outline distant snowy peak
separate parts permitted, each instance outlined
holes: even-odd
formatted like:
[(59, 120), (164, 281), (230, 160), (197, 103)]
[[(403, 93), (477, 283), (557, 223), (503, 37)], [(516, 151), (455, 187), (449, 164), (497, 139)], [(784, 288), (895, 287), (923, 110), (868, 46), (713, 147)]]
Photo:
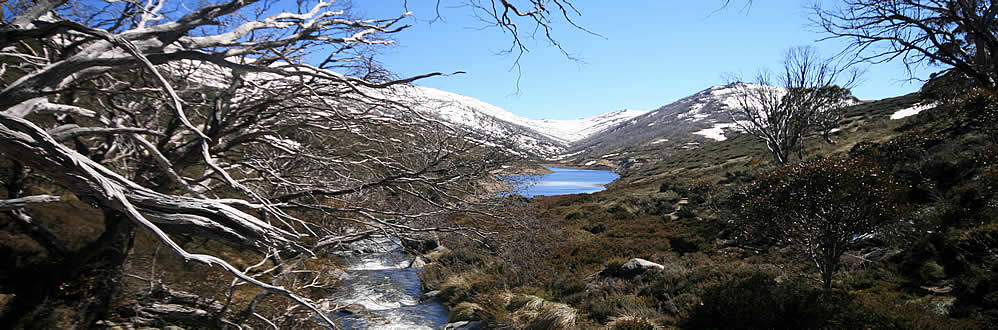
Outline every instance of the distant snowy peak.
[(418, 108), (424, 111), (437, 114), (442, 120), (478, 129), (483, 129), (493, 125), (490, 121), (499, 120), (531, 131), (536, 134), (556, 141), (566, 147), (574, 142), (591, 136), (603, 130), (633, 118), (647, 113), (647, 111), (632, 110), (623, 110), (605, 113), (590, 117), (572, 120), (562, 120), (546, 119), (540, 120), (525, 118), (512, 113), (502, 108), (471, 97), (428, 87), (412, 86), (407, 92), (410, 98), (420, 100)]
[(620, 110), (590, 117), (571, 120), (556, 120), (552, 119), (534, 120), (531, 126), (536, 130), (540, 131), (570, 143), (592, 136), (610, 127), (614, 126), (638, 116), (642, 115), (648, 112), (639, 110)]
[(474, 98), (433, 88), (418, 86), (403, 86), (393, 91), (393, 96), (403, 102), (412, 104), (415, 109), (423, 113), (434, 116), (447, 123), (488, 135), (509, 137), (515, 144), (517, 151), (526, 152), (543, 157), (551, 157), (563, 152), (567, 146), (567, 142), (554, 135), (536, 130), (531, 127), (534, 121), (529, 119), (518, 116), (499, 107)]

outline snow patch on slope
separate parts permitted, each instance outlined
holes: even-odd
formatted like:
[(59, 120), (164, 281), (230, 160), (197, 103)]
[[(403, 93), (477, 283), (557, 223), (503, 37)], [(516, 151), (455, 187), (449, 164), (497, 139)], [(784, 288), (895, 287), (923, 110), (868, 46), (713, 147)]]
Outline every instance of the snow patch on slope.
[[(684, 99), (678, 101), (675, 103), (688, 103), (688, 110), (675, 116), (678, 119), (684, 119), (691, 122), (700, 122), (712, 116), (716, 116), (719, 109), (725, 111), (736, 108), (740, 105), (739, 96), (746, 90), (752, 90), (764, 88), (775, 89), (780, 89), (779, 87), (765, 86), (756, 84), (738, 83), (728, 85), (712, 87)], [(708, 109), (708, 104), (715, 104), (720, 106), (715, 106)]]
[(572, 120), (555, 120), (551, 119), (537, 120), (527, 120), (533, 122), (528, 126), (534, 129), (559, 138), (569, 143), (577, 141), (593, 135), (605, 129), (627, 121), (633, 118), (647, 113), (647, 111), (633, 110), (620, 110), (590, 117)]
[(925, 110), (933, 108), (937, 106), (937, 103), (929, 103), (925, 104), (916, 104), (911, 107), (899, 110), (889, 116), (891, 120), (896, 120), (904, 118), (915, 115)]
[(715, 123), (712, 127), (693, 132), (693, 134), (698, 135), (718, 141), (724, 141), (728, 138), (725, 135), (725, 130), (731, 128), (736, 127), (736, 125), (732, 123)]

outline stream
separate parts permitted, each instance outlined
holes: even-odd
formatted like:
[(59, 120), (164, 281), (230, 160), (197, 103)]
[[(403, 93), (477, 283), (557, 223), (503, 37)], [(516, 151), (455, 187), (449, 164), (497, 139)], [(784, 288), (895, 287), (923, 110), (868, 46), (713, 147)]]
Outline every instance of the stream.
[[(351, 252), (345, 256), (347, 277), (341, 291), (336, 294), (337, 304), (344, 305), (363, 306), (363, 308), (346, 308), (352, 312), (341, 311), (334, 315), (340, 327), (346, 329), (441, 329), (447, 324), (448, 309), (437, 300), (420, 300), (423, 294), (419, 276), (422, 269), (408, 267), (414, 258), (406, 254), (397, 242), (387, 239), (372, 239), (374, 240), (351, 244)], [(604, 185), (618, 178), (618, 174), (608, 171), (546, 167), (554, 173), (532, 176), (522, 176), (515, 179), (521, 183), (514, 185), (516, 192), (526, 197), (598, 192), (605, 189)]]
[(358, 255), (345, 257), (347, 264), (347, 278), (341, 290), (337, 295), (339, 304), (344, 305), (354, 304), (362, 306), (367, 310), (356, 313), (337, 312), (339, 327), (346, 329), (439, 329), (445, 326), (448, 316), (448, 309), (441, 303), (435, 300), (421, 301), (422, 291), (419, 275), (422, 269), (408, 268), (414, 257), (405, 255), (397, 243), (387, 240), (352, 245), (355, 250), (366, 252)]

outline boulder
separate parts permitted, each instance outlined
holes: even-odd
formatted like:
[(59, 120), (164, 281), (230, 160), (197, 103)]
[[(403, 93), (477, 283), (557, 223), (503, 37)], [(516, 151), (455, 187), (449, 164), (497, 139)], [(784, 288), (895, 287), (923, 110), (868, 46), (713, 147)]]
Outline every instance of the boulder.
[(339, 308), (335, 311), (337, 312), (352, 315), (362, 314), (368, 311), (363, 305), (357, 304), (350, 304)]
[(418, 256), (411, 261), (411, 262), (408, 268), (416, 269), (420, 269), (426, 266), (426, 262), (422, 257)]
[(337, 250), (339, 251), (335, 251), (329, 252), (329, 254), (341, 257), (350, 257), (354, 255), (356, 251), (350, 250)]
[(884, 250), (880, 248), (874, 248), (871, 252), (864, 254), (862, 257), (867, 260), (873, 261), (877, 261), (883, 258), (885, 254), (886, 254)]
[(656, 271), (656, 272), (665, 270), (665, 266), (643, 259), (637, 258), (633, 258), (618, 267), (608, 267), (597, 274), (599, 277), (606, 278), (615, 277), (613, 278), (629, 279), (647, 272), (650, 271)]
[(400, 241), (402, 246), (408, 250), (412, 251), (419, 254), (423, 254), (429, 251), (433, 250), (439, 246), (439, 243), (435, 239), (425, 238), (408, 238), (404, 237), (400, 239)]
[(437, 290), (433, 290), (425, 293), (422, 295), (421, 300), (429, 300), (434, 299), (440, 295), (442, 291)]
[(447, 323), (444, 328), (446, 330), (471, 330), (484, 329), (486, 328), (484, 323), (479, 321), (461, 321), (459, 322)]
[(337, 280), (341, 281), (346, 280), (350, 276), (342, 269), (337, 268), (335, 269), (330, 270), (328, 276)]
[(643, 273), (650, 270), (654, 270), (659, 271), (664, 270), (664, 266), (644, 259), (636, 258), (632, 258), (622, 265), (621, 268), (625, 272), (637, 274)]

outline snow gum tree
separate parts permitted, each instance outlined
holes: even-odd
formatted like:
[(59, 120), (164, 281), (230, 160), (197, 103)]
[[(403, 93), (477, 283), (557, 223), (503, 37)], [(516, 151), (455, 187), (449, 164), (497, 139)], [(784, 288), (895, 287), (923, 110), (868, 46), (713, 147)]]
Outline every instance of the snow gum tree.
[(761, 73), (752, 84), (739, 83), (734, 84), (736, 105), (727, 111), (738, 127), (749, 134), (763, 140), (770, 151), (777, 166), (785, 165), (795, 150), (802, 152), (804, 139), (808, 134), (819, 133), (827, 142), (832, 143), (831, 134), (841, 118), (841, 111), (852, 97), (849, 88), (855, 83), (858, 75), (857, 71), (847, 71), (835, 65), (834, 61), (820, 58), (813, 47), (796, 47), (787, 52), (781, 74), (775, 77), (767, 73)]
[(993, 1), (975, 0), (847, 0), (835, 5), (816, 3), (813, 7), (815, 13), (813, 21), (834, 38), (845, 40), (850, 44), (844, 52), (853, 55), (856, 62), (880, 63), (899, 59), (910, 68), (914, 66), (932, 64), (943, 65), (964, 74), (981, 87), (993, 89), (998, 85), (998, 64), (994, 57), (998, 50), (998, 7)]
[(904, 214), (904, 189), (885, 172), (869, 162), (849, 159), (828, 159), (802, 163), (778, 169), (764, 176), (740, 194), (742, 201), (737, 209), (739, 217), (736, 222), (745, 239), (756, 241), (766, 241), (789, 247), (817, 271), (825, 288), (831, 288), (834, 273), (839, 269), (841, 255), (871, 235), (884, 235), (889, 227), (898, 224)]
[[(232, 274), (233, 286), (252, 285), (262, 291), (245, 310), (224, 314), (234, 306), (139, 305), (133, 323), (140, 326), (175, 317), (208, 327), (239, 326), (248, 318), (257, 318), (272, 326), (280, 317), (267, 319), (254, 310), (259, 299), (277, 295), (292, 302), (287, 314), (309, 311), (332, 326), (328, 311), (319, 308), (321, 302), (296, 293), (296, 288), (326, 285), (317, 272), (292, 270), (323, 249), (374, 235), (403, 236), (429, 232), (455, 232), (480, 240), (489, 235), (474, 224), (507, 220), (494, 193), (486, 188), (492, 171), (504, 163), (503, 140), (452, 127), (413, 109), (420, 101), (408, 97), (406, 84), (442, 73), (397, 77), (375, 64), (378, 50), (393, 43), (392, 35), (407, 28), (405, 12), (394, 17), (362, 18), (349, 14), (348, 7), (333, 1), (297, 1), (291, 9), (285, 1), (211, 1), (199, 3), (158, 1), (5, 1), (0, 32), (0, 153), (11, 165), (0, 207), (26, 236), (45, 248), (49, 261), (30, 286), (2, 287), (3, 293), (12, 295), (0, 323), (26, 325), (44, 302), (80, 313), (67, 318), (67, 327), (87, 327), (106, 314), (108, 302), (119, 280), (137, 228), (150, 232), (166, 249), (188, 262), (207, 264)], [(83, 201), (103, 212), (104, 234), (81, 249), (69, 249), (62, 238), (31, 216), (25, 207), (60, 201), (64, 195)], [(528, 2), (476, 1), (473, 11), (507, 29), (537, 25), (549, 32), (553, 23), (577, 13), (566, 0), (533, 0)], [(178, 238), (208, 239), (264, 256), (258, 265), (240, 269), (221, 257), (221, 253), (191, 253)], [(57, 194), (29, 194), (32, 179)], [(82, 282), (79, 296), (67, 297), (65, 287)]]

